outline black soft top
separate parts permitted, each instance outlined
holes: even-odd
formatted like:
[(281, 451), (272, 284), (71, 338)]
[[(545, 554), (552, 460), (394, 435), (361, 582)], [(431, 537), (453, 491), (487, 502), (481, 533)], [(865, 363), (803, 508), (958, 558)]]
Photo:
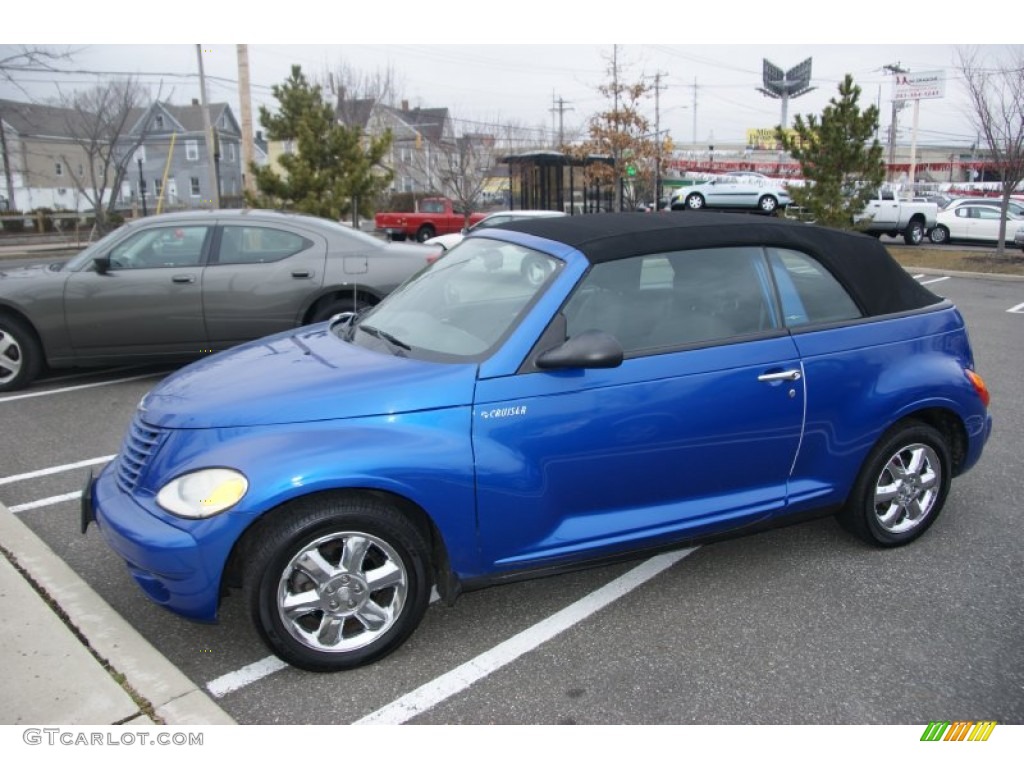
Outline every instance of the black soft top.
[(891, 256), (876, 238), (863, 234), (826, 228), (786, 219), (748, 214), (688, 211), (655, 214), (637, 213), (612, 213), (518, 220), (502, 224), (499, 228), (520, 232), (566, 244), (581, 251), (592, 264), (647, 254), (706, 248), (752, 245), (793, 249), (812, 255), (845, 286), (864, 311), (871, 316), (914, 310), (944, 301), (912, 278)]

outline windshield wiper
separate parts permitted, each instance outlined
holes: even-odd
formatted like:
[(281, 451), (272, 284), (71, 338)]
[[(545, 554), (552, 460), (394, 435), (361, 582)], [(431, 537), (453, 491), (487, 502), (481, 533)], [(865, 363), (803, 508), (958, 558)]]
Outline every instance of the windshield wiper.
[(393, 347), (404, 350), (412, 350), (411, 346), (403, 342), (393, 335), (376, 327), (360, 324), (357, 328), (377, 338), (384, 340)]

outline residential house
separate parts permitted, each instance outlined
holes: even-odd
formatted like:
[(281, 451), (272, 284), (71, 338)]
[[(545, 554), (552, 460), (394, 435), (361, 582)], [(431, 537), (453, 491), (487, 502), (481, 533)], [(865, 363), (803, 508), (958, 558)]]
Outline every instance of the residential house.
[(0, 100), (0, 193), (9, 209), (27, 211), (43, 207), (58, 210), (81, 211), (91, 209), (92, 205), (78, 190), (72, 174), (84, 179), (89, 157), (84, 149), (74, 137), (83, 133), (80, 116), (73, 109), (5, 100)]
[(392, 145), (385, 163), (394, 173), (391, 188), (392, 192), (437, 192), (436, 174), (439, 156), (454, 147), (456, 139), (448, 108), (410, 109), (407, 101), (403, 101), (400, 107), (394, 107), (369, 99), (350, 100), (340, 99), (336, 109), (336, 116), (342, 124), (361, 127), (369, 136), (378, 136), (390, 129), (392, 136)]
[[(158, 101), (145, 110), (139, 110), (123, 143), (126, 147), (136, 147), (126, 175), (119, 190), (121, 203), (126, 206), (141, 204), (144, 194), (147, 210), (151, 213), (157, 210), (174, 210), (212, 207), (211, 157), (207, 146), (202, 107), (195, 98), (190, 105), (180, 106)], [(241, 159), (241, 129), (227, 103), (209, 104), (211, 126), (214, 134), (215, 153), (213, 158), (221, 207), (238, 207), (242, 206), (243, 174)]]

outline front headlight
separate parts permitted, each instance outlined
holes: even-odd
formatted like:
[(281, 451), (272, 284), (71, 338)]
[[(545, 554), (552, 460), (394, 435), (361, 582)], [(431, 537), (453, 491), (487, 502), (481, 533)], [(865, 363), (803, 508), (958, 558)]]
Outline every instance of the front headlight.
[(210, 517), (226, 510), (242, 499), (249, 487), (245, 476), (234, 470), (223, 468), (209, 468), (183, 475), (166, 484), (157, 495), (157, 503), (167, 511), (183, 517), (198, 519)]

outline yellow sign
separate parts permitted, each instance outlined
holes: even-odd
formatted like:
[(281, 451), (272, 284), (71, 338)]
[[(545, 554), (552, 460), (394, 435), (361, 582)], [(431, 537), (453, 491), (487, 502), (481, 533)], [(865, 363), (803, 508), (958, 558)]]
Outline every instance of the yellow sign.
[[(776, 128), (753, 128), (746, 131), (746, 140), (747, 146), (753, 149), (764, 150), (775, 150), (780, 148), (776, 136)], [(791, 140), (797, 141), (798, 137), (795, 131), (787, 128), (786, 133)]]

